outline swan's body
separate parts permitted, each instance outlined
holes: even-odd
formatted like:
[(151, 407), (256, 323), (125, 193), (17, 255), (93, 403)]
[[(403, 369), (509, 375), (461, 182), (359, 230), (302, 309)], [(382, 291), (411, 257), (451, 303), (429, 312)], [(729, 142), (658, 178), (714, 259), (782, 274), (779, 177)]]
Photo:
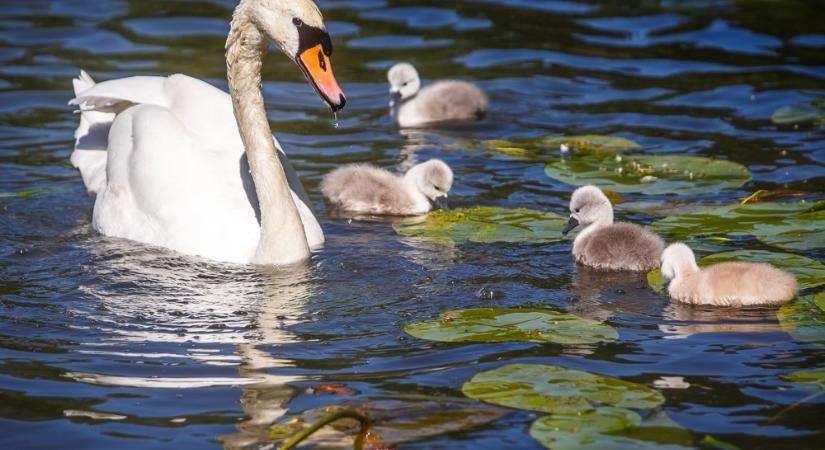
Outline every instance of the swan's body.
[(701, 269), (697, 265), (692, 250), (684, 244), (678, 243), (669, 246), (662, 254), (662, 273), (670, 281), (668, 292), (673, 299), (685, 303), (697, 305), (733, 306), (778, 305), (791, 301), (798, 292), (797, 282), (793, 276), (768, 264), (740, 262), (728, 262), (717, 264)]
[(570, 201), (570, 220), (564, 230), (565, 234), (580, 224), (585, 227), (575, 238), (572, 250), (573, 257), (578, 263), (594, 268), (607, 270), (648, 271), (659, 266), (664, 244), (663, 240), (643, 227), (629, 223), (613, 223), (613, 210), (609, 200), (600, 189), (594, 186), (583, 186), (575, 191)]
[(374, 166), (355, 164), (340, 167), (327, 174), (321, 184), (321, 190), (325, 198), (336, 208), (344, 211), (362, 214), (385, 215), (415, 215), (424, 214), (431, 210), (433, 204), (446, 198), (453, 181), (453, 174), (450, 168), (440, 160), (435, 159), (413, 166), (403, 177)]
[(388, 79), (390, 83), (390, 91), (392, 99), (390, 105), (392, 118), (400, 127), (413, 127), (437, 122), (477, 120), (483, 118), (489, 108), (489, 101), (487, 95), (478, 87), (471, 83), (455, 80), (445, 80), (436, 82), (420, 89), (420, 78), (415, 68), (407, 63), (399, 63), (392, 67), (388, 73)]
[[(241, 263), (286, 264), (308, 258), (310, 247), (323, 244), (323, 233), (309, 206), (308, 198), (288, 160), (269, 130), (259, 86), (261, 58), (269, 39), (277, 41), (284, 52), (297, 58), (304, 45), (302, 32), (288, 30), (295, 16), (303, 17), (301, 26), (321, 30), (323, 26), (318, 10), (307, 0), (294, 0), (278, 5), (272, 0), (242, 0), (235, 12), (226, 51), (231, 96), (202, 81), (181, 74), (168, 77), (135, 77), (96, 83), (84, 73), (74, 82), (77, 97), (70, 103), (79, 105), (82, 111), (72, 162), (80, 171), (88, 191), (95, 200), (92, 226), (104, 235), (126, 238), (216, 260)], [(315, 87), (333, 108), (343, 105), (328, 99), (329, 86)], [(263, 16), (270, 22), (257, 26)]]

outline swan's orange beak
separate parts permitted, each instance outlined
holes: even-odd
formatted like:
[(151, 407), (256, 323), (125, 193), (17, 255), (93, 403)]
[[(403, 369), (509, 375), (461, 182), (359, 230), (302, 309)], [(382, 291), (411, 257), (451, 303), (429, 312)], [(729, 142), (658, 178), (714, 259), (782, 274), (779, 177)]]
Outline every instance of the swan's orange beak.
[(333, 112), (337, 111), (343, 108), (346, 102), (345, 96), (334, 76), (330, 58), (324, 53), (321, 43), (300, 53), (298, 60), (300, 66), (318, 94), (329, 105)]

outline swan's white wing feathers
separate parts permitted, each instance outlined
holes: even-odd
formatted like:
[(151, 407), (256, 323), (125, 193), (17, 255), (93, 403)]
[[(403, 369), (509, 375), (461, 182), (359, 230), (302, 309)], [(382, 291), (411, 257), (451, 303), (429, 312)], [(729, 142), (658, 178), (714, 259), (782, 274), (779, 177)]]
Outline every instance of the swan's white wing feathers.
[[(77, 97), (69, 103), (81, 106), (81, 123), (76, 133), (78, 137), (71, 161), (80, 170), (89, 193), (94, 197), (107, 187), (106, 194), (97, 198), (93, 223), (101, 233), (164, 246), (183, 252), (225, 261), (248, 262), (256, 246), (260, 230), (250, 198), (251, 175), (240, 166), (244, 150), (228, 94), (200, 80), (180, 74), (167, 77), (133, 77), (96, 84), (84, 71), (74, 82)], [(309, 200), (294, 169), (275, 140), (310, 246), (317, 247), (324, 243), (323, 232), (309, 205)]]

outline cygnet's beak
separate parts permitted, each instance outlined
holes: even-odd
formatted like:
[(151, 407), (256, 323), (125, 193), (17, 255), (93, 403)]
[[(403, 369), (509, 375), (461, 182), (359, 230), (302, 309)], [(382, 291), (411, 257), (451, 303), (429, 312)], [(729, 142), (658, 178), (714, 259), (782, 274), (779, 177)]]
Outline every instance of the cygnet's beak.
[(391, 100), (395, 102), (399, 102), (400, 101), (402, 97), (402, 92), (401, 94), (400, 90), (396, 91), (391, 90), (390, 93)]
[(433, 201), (433, 205), (434, 205), (438, 208), (442, 209), (446, 211), (450, 209), (449, 208), (447, 201), (447, 195), (443, 195), (445, 196), (436, 197)]
[(579, 221), (573, 217), (571, 216), (569, 220), (563, 229), (562, 232), (563, 235), (567, 235), (568, 233), (579, 225)]
[(324, 53), (322, 45), (319, 44), (300, 53), (297, 62), (318, 94), (329, 106), (333, 112), (343, 109), (346, 103), (346, 98), (333, 73), (331, 61), (328, 55)]

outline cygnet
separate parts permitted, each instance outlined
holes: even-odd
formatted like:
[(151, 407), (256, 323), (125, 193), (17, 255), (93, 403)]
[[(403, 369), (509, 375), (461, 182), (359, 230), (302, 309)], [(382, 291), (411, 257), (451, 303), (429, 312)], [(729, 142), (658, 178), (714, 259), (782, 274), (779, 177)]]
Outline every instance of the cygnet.
[(488, 109), (489, 101), (487, 95), (475, 85), (464, 81), (450, 80), (438, 81), (422, 89), (419, 75), (415, 68), (409, 63), (398, 63), (391, 68), (388, 73), (391, 98), (390, 104), (391, 114), (395, 122), (402, 127), (413, 127), (435, 122), (477, 120), (483, 118)]
[(339, 167), (325, 176), (321, 184), (321, 191), (325, 198), (336, 208), (345, 211), (363, 214), (384, 215), (418, 215), (427, 213), (434, 206), (445, 207), (446, 198), (453, 182), (453, 173), (447, 164), (437, 159), (433, 159), (413, 166), (403, 177), (374, 166), (361, 164), (352, 164)]
[(662, 274), (670, 281), (668, 292), (672, 299), (681, 302), (696, 305), (729, 306), (778, 305), (792, 300), (799, 290), (794, 276), (768, 264), (741, 262), (724, 262), (700, 269), (696, 263), (694, 254), (688, 246), (682, 243), (675, 243), (667, 247), (662, 255)]
[(579, 225), (585, 227), (575, 238), (572, 251), (575, 260), (582, 265), (605, 270), (648, 271), (659, 267), (661, 254), (665, 244), (661, 238), (642, 227), (631, 223), (613, 223), (613, 209), (609, 200), (597, 186), (583, 186), (574, 191), (570, 203), (571, 214), (568, 222), (562, 231), (563, 235)]

